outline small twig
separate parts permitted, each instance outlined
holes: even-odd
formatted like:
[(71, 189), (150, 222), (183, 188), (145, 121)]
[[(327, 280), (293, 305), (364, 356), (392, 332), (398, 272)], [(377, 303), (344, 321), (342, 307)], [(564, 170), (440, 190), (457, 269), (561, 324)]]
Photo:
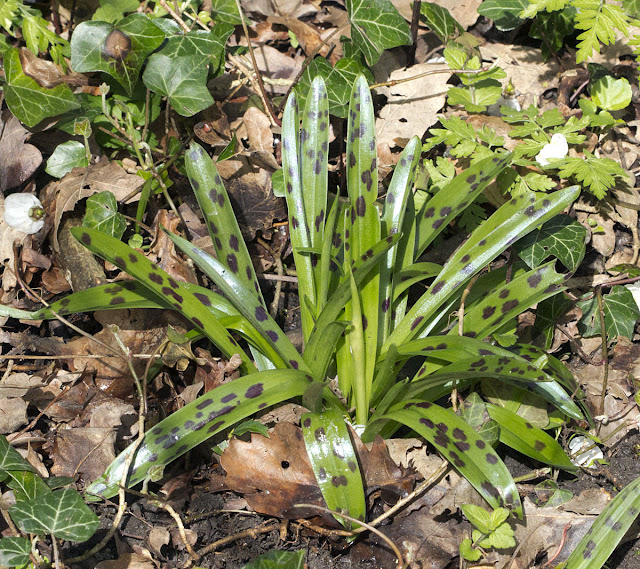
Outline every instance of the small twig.
[[(196, 554), (197, 560), (225, 545), (246, 537), (250, 537), (255, 539), (258, 535), (276, 530), (280, 531), (281, 527), (287, 523), (285, 522), (279, 522), (274, 524), (268, 525), (261, 528), (254, 528), (242, 531), (218, 540), (199, 550)], [(189, 558), (183, 566), (183, 569), (188, 569), (192, 564), (194, 560)]]
[(607, 333), (605, 325), (604, 304), (601, 288), (597, 287), (595, 292), (598, 304), (598, 309), (599, 321), (601, 329), (602, 346), (603, 374), (602, 390), (598, 414), (603, 416), (604, 412), (605, 397), (608, 383), (608, 360), (607, 337)]
[[(262, 238), (258, 237), (257, 242), (269, 252), (273, 259), (276, 266), (278, 277), (282, 277), (284, 272), (282, 260), (280, 254), (276, 254), (272, 247)], [(275, 281), (276, 283), (274, 293), (274, 298), (270, 308), (270, 314), (274, 319), (277, 315), (280, 302), (280, 298), (282, 290), (282, 280), (279, 279)]]
[(298, 278), (294, 276), (290, 276), (277, 274), (265, 273), (256, 275), (259, 280), (278, 281), (291, 283), (298, 284)]
[[(180, 536), (187, 551), (193, 560), (196, 561), (200, 558), (194, 550), (188, 540), (183, 522), (179, 515), (171, 505), (160, 500), (152, 499), (149, 501), (154, 505), (163, 509), (169, 513), (169, 514), (174, 520), (178, 529)], [(148, 494), (146, 497), (149, 498)]]
[(414, 66), (415, 60), (415, 56), (417, 44), (417, 39), (419, 26), (421, 7), (421, 0), (415, 0), (413, 3), (412, 17), (411, 22), (411, 32), (412, 42), (408, 49), (407, 57), (408, 67)]
[(597, 362), (587, 354), (584, 351), (577, 342), (566, 330), (561, 327), (557, 324), (554, 324), (555, 328), (563, 334), (568, 339), (572, 346), (578, 353), (578, 354), (583, 360), (591, 365), (598, 366), (603, 366), (604, 360)]
[(166, 0), (159, 0), (160, 5), (165, 9), (187, 34), (192, 29), (186, 24), (178, 13), (174, 9), (170, 7)]
[(453, 70), (449, 68), (442, 69), (434, 70), (424, 72), (417, 75), (405, 78), (378, 83), (373, 84), (368, 87), (372, 90), (381, 87), (390, 87), (399, 84), (419, 79), (433, 74), (444, 73), (454, 74), (458, 73), (465, 74), (477, 74), (485, 72), (489, 69), (488, 68), (484, 68), (476, 70), (457, 69)]
[(47, 404), (30, 423), (19, 432), (17, 433), (8, 435), (7, 439), (10, 444), (17, 444), (16, 441), (23, 435), (27, 432), (34, 427), (41, 417), (62, 397), (71, 389), (71, 385), (64, 387), (54, 398), (54, 399)]
[(241, 20), (241, 22), (246, 39), (250, 55), (254, 69), (257, 83), (259, 88), (259, 93), (266, 110), (270, 117), (272, 122), (277, 126), (281, 126), (281, 123), (276, 114), (270, 101), (267, 96), (258, 67), (245, 19), (240, 2), (240, 0), (235, 0), (236, 4)]
[(325, 507), (313, 504), (296, 504), (296, 507), (300, 507), (316, 509), (320, 511), (332, 514), (332, 515), (341, 517), (353, 523), (357, 523), (363, 528), (365, 528), (378, 536), (392, 549), (398, 560), (398, 567), (405, 567), (403, 556), (399, 549), (391, 539), (379, 530), (371, 525), (358, 519), (344, 513), (335, 511)]

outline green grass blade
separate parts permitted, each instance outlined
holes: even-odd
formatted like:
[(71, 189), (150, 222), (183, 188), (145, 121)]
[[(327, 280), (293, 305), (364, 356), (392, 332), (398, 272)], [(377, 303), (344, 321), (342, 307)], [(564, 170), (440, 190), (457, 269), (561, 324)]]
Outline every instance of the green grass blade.
[(565, 569), (600, 569), (607, 561), (635, 520), (640, 510), (640, 478), (637, 478), (620, 492), (604, 509), (566, 561)]
[(402, 409), (387, 413), (383, 418), (393, 420), (408, 426), (436, 447), (445, 459), (464, 476), (493, 508), (504, 507), (511, 509), (518, 517), (522, 518), (523, 512), (518, 491), (509, 471), (500, 458), (486, 441), (475, 432), (464, 420), (450, 411), (432, 403), (424, 402), (418, 404), (410, 403)]
[(486, 408), (490, 417), (500, 425), (500, 441), (515, 450), (540, 462), (571, 471), (579, 470), (571, 461), (558, 442), (544, 431), (532, 425), (520, 416), (504, 408), (486, 403)]
[(136, 279), (158, 297), (165, 301), (167, 307), (178, 311), (206, 335), (228, 359), (237, 353), (242, 360), (243, 369), (248, 372), (256, 371), (253, 363), (229, 332), (209, 310), (204, 310), (203, 302), (183, 284), (175, 280), (142, 255), (122, 242), (96, 230), (80, 227), (71, 229), (72, 235), (91, 251), (120, 268)]
[[(205, 440), (262, 409), (303, 394), (312, 381), (312, 377), (298, 370), (270, 370), (251, 374), (221, 385), (183, 407), (156, 425), (146, 434), (136, 453), (127, 482), (127, 488), (145, 480), (151, 468), (165, 466)], [(90, 485), (86, 491), (90, 494), (97, 494), (107, 498), (116, 494), (122, 478), (124, 465), (127, 455), (126, 449), (110, 465), (104, 475)]]
[(514, 242), (557, 213), (574, 201), (579, 194), (579, 188), (574, 186), (537, 199), (524, 194), (514, 198), (497, 210), (490, 218), (474, 231), (470, 238), (453, 254), (438, 277), (434, 280), (429, 289), (414, 305), (390, 336), (382, 350), (384, 352), (390, 343), (401, 345), (418, 335), (429, 318), (435, 314), (452, 294), (460, 290), (464, 284)]
[(199, 144), (192, 142), (185, 156), (185, 166), (191, 184), (203, 214), (213, 243), (217, 258), (224, 264), (240, 279), (246, 280), (245, 287), (249, 290), (253, 290), (264, 305), (254, 268), (225, 187), (211, 158)]
[(238, 278), (236, 274), (217, 260), (185, 239), (167, 231), (166, 232), (170, 238), (177, 247), (192, 259), (198, 266), (222, 291), (235, 307), (250, 323), (274, 349), (280, 356), (282, 362), (272, 362), (277, 366), (283, 362), (288, 367), (305, 371), (310, 371), (302, 357), (297, 351), (289, 339), (283, 332), (264, 307), (261, 300), (257, 297), (253, 291), (246, 288), (247, 280)]
[[(301, 416), (302, 429), (309, 460), (328, 508), (335, 511), (347, 514), (359, 520), (365, 520), (366, 511), (365, 496), (362, 476), (348, 430), (341, 413), (333, 409), (320, 413), (307, 413)], [(360, 526), (336, 515), (335, 518), (349, 530)]]

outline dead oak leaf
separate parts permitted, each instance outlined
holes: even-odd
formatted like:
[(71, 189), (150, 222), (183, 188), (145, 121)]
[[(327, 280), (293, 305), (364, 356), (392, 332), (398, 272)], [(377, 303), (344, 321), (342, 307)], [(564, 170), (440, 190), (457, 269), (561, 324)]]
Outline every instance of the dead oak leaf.
[(79, 427), (58, 431), (51, 456), (53, 461), (51, 472), (58, 476), (74, 476), (78, 474), (87, 482), (93, 481), (103, 474), (108, 466), (115, 458), (114, 446), (116, 437), (115, 431), (110, 428), (101, 428)]

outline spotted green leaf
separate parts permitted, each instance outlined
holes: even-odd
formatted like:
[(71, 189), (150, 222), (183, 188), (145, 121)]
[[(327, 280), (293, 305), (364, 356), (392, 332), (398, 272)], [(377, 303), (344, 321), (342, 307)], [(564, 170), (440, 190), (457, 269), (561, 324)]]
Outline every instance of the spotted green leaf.
[(189, 117), (213, 105), (214, 101), (206, 85), (209, 67), (207, 60), (198, 55), (192, 55), (176, 57), (170, 57), (157, 53), (150, 57), (143, 75), (143, 81), (146, 87), (154, 92), (167, 97), (173, 109), (180, 115)]
[(640, 512), (640, 477), (627, 486), (606, 506), (577, 546), (571, 553), (566, 562), (565, 569), (600, 569), (605, 564)]
[[(178, 282), (138, 252), (121, 242), (94, 229), (84, 228), (74, 228), (70, 231), (85, 247), (128, 273), (165, 302), (165, 306), (178, 311), (191, 321), (200, 330), (229, 358), (236, 354), (241, 357), (244, 368), (249, 371), (255, 371), (253, 364), (232, 336), (214, 315), (209, 310), (203, 310), (203, 301), (183, 284)], [(115, 296), (112, 302), (117, 303), (119, 298)]]
[[(554, 268), (555, 262), (551, 262), (532, 271), (523, 274), (490, 292), (471, 309), (465, 314), (463, 324), (464, 333), (473, 334), (479, 338), (485, 338), (498, 330), (502, 325), (536, 304), (564, 289), (565, 276), (556, 272)], [(458, 334), (457, 322), (449, 334)]]
[(515, 247), (521, 259), (531, 268), (536, 268), (551, 255), (557, 257), (572, 274), (584, 259), (587, 230), (583, 225), (566, 215), (558, 215), (548, 221), (539, 229), (532, 232), (517, 243)]
[[(574, 186), (537, 199), (533, 196), (523, 195), (514, 198), (502, 206), (487, 220), (474, 231), (471, 236), (450, 258), (429, 288), (408, 312), (404, 319), (395, 329), (386, 342), (383, 351), (392, 343), (400, 345), (418, 335), (429, 320), (442, 306), (445, 301), (455, 292), (461, 290), (463, 285), (475, 274), (519, 238), (525, 235), (574, 201), (579, 194), (579, 188)], [(448, 215), (448, 211), (440, 210), (438, 221), (443, 221)], [(442, 189), (436, 196), (442, 194)]]
[(3, 61), (6, 83), (3, 88), (7, 104), (12, 113), (23, 123), (28, 127), (33, 127), (46, 118), (77, 110), (81, 107), (68, 85), (63, 84), (50, 88), (41, 87), (33, 78), (25, 74), (22, 67), (18, 48), (11, 48), (4, 53)]
[(346, 0), (346, 6), (351, 24), (351, 36), (355, 46), (363, 52), (369, 65), (375, 64), (384, 50), (403, 45), (407, 45), (412, 41), (408, 24), (389, 0)]
[(131, 96), (138, 81), (140, 71), (149, 54), (159, 47), (165, 38), (164, 34), (146, 15), (135, 13), (121, 20), (116, 27), (108, 22), (90, 21), (80, 23), (74, 31), (71, 42), (71, 65), (74, 71), (81, 72), (102, 71), (114, 77)]
[(502, 407), (486, 404), (489, 416), (500, 425), (500, 441), (510, 447), (538, 461), (560, 468), (571, 471), (577, 470), (576, 466), (572, 463), (558, 442), (544, 431), (533, 425), (520, 416)]
[(464, 476), (493, 508), (504, 507), (512, 510), (521, 519), (523, 512), (517, 488), (507, 468), (500, 458), (486, 442), (462, 419), (449, 410), (428, 402), (407, 404), (384, 415), (382, 419), (390, 419), (408, 426), (433, 444), (447, 461)]
[[(420, 140), (415, 136), (409, 142), (403, 151), (394, 172), (388, 188), (381, 220), (381, 233), (383, 237), (402, 232), (405, 214), (413, 187), (417, 165), (420, 158)], [(413, 260), (413, 250), (408, 251), (407, 255), (398, 254), (401, 245), (396, 245), (389, 250), (381, 263), (379, 303), (380, 309), (380, 320), (378, 328), (378, 344), (382, 345), (390, 332), (392, 324), (392, 303), (397, 292), (394, 288), (394, 284), (399, 283), (409, 276), (401, 273), (403, 269), (407, 269), (406, 265), (409, 259)], [(420, 277), (426, 273), (421, 266)], [(393, 274), (398, 272), (398, 278)]]
[(85, 503), (78, 492), (72, 488), (63, 488), (38, 497), (32, 500), (20, 501), (9, 508), (9, 512), (16, 525), (24, 532), (43, 535), (50, 534), (60, 539), (82, 542), (88, 540), (96, 531), (100, 522), (98, 517)]
[[(175, 412), (147, 432), (135, 455), (127, 482), (127, 487), (131, 487), (145, 480), (150, 468), (165, 466), (202, 442), (219, 432), (269, 406), (303, 394), (312, 382), (311, 376), (299, 370), (279, 370), (255, 372), (219, 386)], [(116, 494), (123, 474), (123, 470), (128, 451), (124, 450), (109, 466), (105, 474), (87, 488), (87, 493), (100, 495), (107, 498)]]
[[(363, 479), (347, 427), (341, 413), (336, 410), (328, 410), (322, 413), (307, 413), (301, 416), (302, 429), (309, 460), (328, 508), (364, 521), (366, 513)], [(355, 529), (358, 525), (339, 517), (334, 517), (348, 529)]]
[(254, 290), (246, 289), (246, 278), (238, 277), (232, 268), (224, 266), (221, 262), (214, 258), (185, 239), (167, 231), (167, 233), (176, 246), (191, 258), (199, 267), (223, 292), (236, 308), (251, 324), (273, 347), (281, 359), (272, 363), (278, 367), (287, 367), (309, 371), (305, 362), (288, 338), (266, 310), (262, 301), (257, 296)]
[(255, 271), (225, 187), (211, 158), (199, 144), (192, 142), (185, 157), (185, 165), (189, 179), (205, 219), (213, 243), (217, 258), (227, 266), (239, 278), (245, 280), (245, 286), (250, 290), (255, 290), (256, 297), (264, 304)]
[(311, 250), (311, 234), (312, 228), (307, 223), (302, 181), (302, 164), (298, 104), (296, 95), (293, 91), (286, 102), (282, 119), (282, 159), (286, 201), (288, 211), (290, 236), (296, 270), (298, 275), (298, 287), (300, 300), (303, 335), (307, 340), (313, 325), (313, 311), (316, 304), (316, 287), (312, 259), (310, 254), (302, 252)]
[(508, 166), (511, 160), (511, 154), (505, 154), (486, 158), (471, 166), (448, 183), (422, 207), (417, 223), (418, 240), (417, 255), (422, 254), (427, 247), (447, 225), (457, 215), (467, 208), (482, 191), (487, 187), (494, 177)]
[(18, 567), (26, 565), (29, 561), (29, 557), (31, 552), (31, 542), (28, 538), (20, 537), (5, 537), (0, 540), (0, 565), (8, 567)]

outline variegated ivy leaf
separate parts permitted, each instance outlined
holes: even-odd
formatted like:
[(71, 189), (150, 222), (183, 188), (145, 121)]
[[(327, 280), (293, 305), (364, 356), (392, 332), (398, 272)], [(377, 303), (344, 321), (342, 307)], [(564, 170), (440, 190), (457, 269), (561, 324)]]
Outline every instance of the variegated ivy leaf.
[[(148, 478), (150, 469), (165, 466), (210, 437), (264, 408), (303, 394), (314, 380), (309, 375), (297, 370), (268, 370), (247, 375), (219, 386), (175, 412), (152, 428), (145, 436), (135, 455), (127, 482), (128, 488)], [(87, 493), (100, 495), (107, 498), (115, 495), (121, 482), (128, 450), (124, 450), (111, 464), (104, 475), (87, 487)]]

